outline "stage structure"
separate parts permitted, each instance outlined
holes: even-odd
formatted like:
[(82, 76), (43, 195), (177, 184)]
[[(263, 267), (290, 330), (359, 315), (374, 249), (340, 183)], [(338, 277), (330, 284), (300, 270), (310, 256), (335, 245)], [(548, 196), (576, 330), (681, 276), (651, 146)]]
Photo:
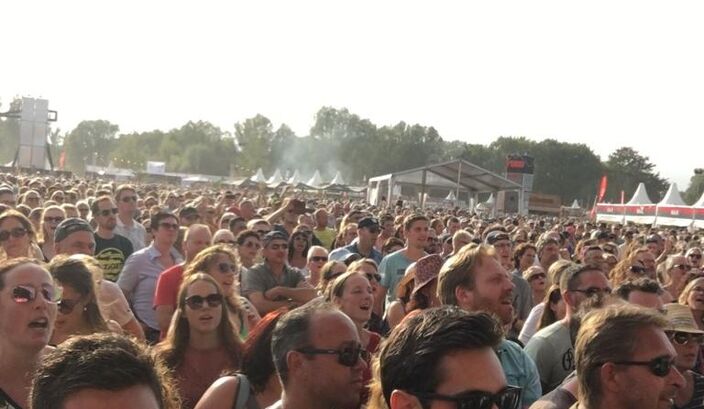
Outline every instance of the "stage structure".
[(57, 120), (57, 112), (48, 109), (49, 105), (48, 100), (23, 97), (20, 109), (3, 113), (0, 113), (0, 116), (11, 118), (15, 118), (20, 120), (19, 135), (17, 135), (19, 142), (12, 165), (13, 168), (26, 168), (46, 170), (53, 170), (53, 162), (49, 150), (49, 145), (47, 142), (47, 137), (49, 133), (49, 122), (53, 122)]

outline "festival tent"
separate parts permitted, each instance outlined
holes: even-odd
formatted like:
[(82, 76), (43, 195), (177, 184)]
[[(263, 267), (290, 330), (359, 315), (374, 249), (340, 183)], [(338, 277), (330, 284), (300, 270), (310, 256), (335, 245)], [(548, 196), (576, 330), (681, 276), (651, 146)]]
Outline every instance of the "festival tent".
[(631, 200), (624, 205), (624, 221), (639, 224), (652, 224), (655, 222), (656, 210), (657, 205), (653, 204), (646, 191), (644, 183), (640, 183), (637, 188)]
[(699, 228), (704, 228), (704, 192), (699, 200), (692, 205), (694, 222), (694, 227)]
[(295, 185), (294, 186), (301, 182), (301, 178), (299, 170), (295, 170), (293, 174), (290, 179), (286, 182), (291, 185)]
[(285, 181), (281, 174), (281, 172), (277, 167), (274, 174), (266, 181), (267, 185), (273, 185), (277, 186), (281, 183)]
[(672, 183), (661, 202), (657, 204), (656, 215), (656, 219), (655, 223), (659, 226), (668, 226), (687, 227), (693, 223), (694, 208), (687, 205), (683, 200), (677, 187), (676, 183)]
[(625, 205), (621, 204), (601, 203), (596, 204), (596, 222), (620, 223), (624, 223), (624, 215)]
[(332, 185), (347, 185), (344, 181), (340, 172), (338, 171), (333, 179), (329, 184)]
[(315, 188), (319, 188), (323, 185), (323, 181), (319, 171), (317, 170), (316, 170), (313, 176), (306, 184), (311, 187)]
[(456, 197), (454, 191), (451, 190), (445, 199), (446, 201), (450, 201), (452, 202), (456, 201)]
[(266, 179), (261, 168), (259, 168), (256, 173), (256, 174), (249, 178), (251, 182), (258, 183), (266, 183)]

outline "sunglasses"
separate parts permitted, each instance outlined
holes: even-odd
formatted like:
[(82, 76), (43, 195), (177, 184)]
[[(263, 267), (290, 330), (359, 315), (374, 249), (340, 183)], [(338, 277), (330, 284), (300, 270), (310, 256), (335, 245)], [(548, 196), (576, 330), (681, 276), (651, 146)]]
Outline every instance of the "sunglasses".
[(60, 216), (58, 217), (46, 217), (44, 218), (44, 222), (46, 222), (61, 223), (64, 219), (65, 218)]
[(62, 299), (57, 303), (58, 311), (62, 314), (67, 315), (72, 313), (76, 305), (81, 301), (78, 300)]
[(601, 294), (607, 295), (611, 294), (612, 290), (612, 289), (607, 287), (607, 288), (589, 287), (591, 288), (583, 289), (579, 289), (571, 290), (571, 291), (585, 294), (588, 297), (592, 297), (596, 295), (603, 295)]
[(179, 228), (179, 224), (174, 223), (162, 222), (163, 223), (159, 223), (159, 227), (167, 229), (176, 230), (180, 229)]
[(369, 274), (365, 274), (366, 278), (371, 282), (373, 280), (377, 282), (380, 282), (382, 277), (381, 276), (380, 274), (376, 273), (367, 273)]
[(671, 341), (679, 345), (683, 345), (687, 344), (692, 343), (699, 345), (704, 344), (704, 334), (694, 334), (683, 332), (678, 332), (675, 331), (671, 332), (666, 332)]
[(23, 237), (27, 234), (27, 230), (21, 227), (17, 227), (10, 230), (8, 230), (0, 231), (0, 243), (7, 241), (10, 237), (11, 236), (14, 238), (19, 238)]
[(138, 198), (137, 196), (124, 196), (126, 197), (122, 197), (121, 200), (122, 202), (127, 203), (133, 201), (135, 201), (136, 202)]
[(203, 308), (206, 301), (209, 307), (217, 307), (221, 305), (223, 301), (223, 298), (221, 294), (213, 293), (205, 297), (198, 295), (190, 296), (185, 299), (185, 303), (190, 309), (197, 310)]
[(12, 297), (15, 303), (22, 304), (32, 302), (37, 298), (38, 292), (46, 302), (52, 303), (56, 303), (60, 300), (62, 291), (60, 287), (56, 287), (49, 285), (43, 285), (39, 288), (32, 285), (18, 285), (12, 289)]
[(690, 254), (688, 257), (696, 259), (701, 259), (702, 257), (702, 255), (700, 254)]
[(381, 231), (379, 227), (370, 227), (368, 229), (371, 234), (376, 234), (381, 232), (379, 231)]
[(522, 392), (522, 388), (512, 386), (508, 386), (496, 394), (483, 391), (470, 391), (461, 393), (454, 395), (446, 395), (431, 393), (422, 393), (410, 392), (423, 401), (439, 400), (451, 402), (456, 404), (457, 409), (490, 409), (495, 405), (500, 409), (517, 409), (520, 407)]
[[(690, 271), (692, 267), (690, 265), (682, 264), (677, 264), (672, 266), (674, 267), (672, 268), (676, 268), (685, 271)], [(1, 240), (1, 236), (0, 238)]]
[(542, 273), (538, 273), (530, 277), (530, 279), (531, 281), (535, 279), (544, 278), (542, 279), (546, 278), (546, 274)]
[(618, 365), (641, 366), (646, 366), (654, 376), (665, 378), (669, 373), (674, 364), (674, 359), (669, 356), (662, 356), (653, 359), (649, 361), (624, 361), (612, 362), (613, 364)]
[(218, 271), (223, 274), (227, 274), (231, 273), (236, 272), (236, 267), (234, 264), (228, 263), (219, 263), (218, 266)]
[(634, 265), (633, 264), (630, 268), (630, 271), (635, 274), (642, 274), (646, 272), (645, 268), (640, 266)]
[(105, 217), (112, 215), (114, 215), (118, 213), (118, 209), (117, 208), (114, 208), (110, 209), (103, 209), (98, 212), (99, 215)]
[(326, 256), (312, 256), (311, 259), (312, 262), (326, 262), (328, 261), (328, 257)]
[(358, 363), (361, 358), (367, 361), (370, 356), (369, 352), (367, 351), (359, 345), (352, 347), (353, 346), (344, 347), (339, 350), (330, 349), (304, 348), (299, 349), (296, 351), (309, 355), (338, 355), (338, 363), (344, 366), (353, 367)]

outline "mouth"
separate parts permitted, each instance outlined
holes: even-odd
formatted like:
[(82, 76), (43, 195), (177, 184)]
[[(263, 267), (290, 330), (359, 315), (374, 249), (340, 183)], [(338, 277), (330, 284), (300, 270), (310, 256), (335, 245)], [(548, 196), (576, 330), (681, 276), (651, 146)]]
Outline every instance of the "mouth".
[(47, 318), (43, 317), (31, 321), (28, 325), (29, 328), (36, 329), (47, 329), (48, 327), (49, 322)]
[(213, 319), (214, 318), (210, 315), (204, 315), (199, 318), (199, 320), (203, 322), (207, 322)]
[(371, 308), (371, 306), (367, 305), (363, 305), (359, 307), (361, 310), (365, 311), (369, 311)]

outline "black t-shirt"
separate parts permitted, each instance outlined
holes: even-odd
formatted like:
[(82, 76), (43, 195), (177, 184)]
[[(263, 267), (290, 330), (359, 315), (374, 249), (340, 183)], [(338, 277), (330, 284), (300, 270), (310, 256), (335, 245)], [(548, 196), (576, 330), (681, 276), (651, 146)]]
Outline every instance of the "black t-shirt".
[(107, 240), (102, 238), (95, 234), (96, 247), (95, 250), (95, 258), (102, 267), (105, 279), (116, 282), (127, 258), (133, 253), (133, 247), (131, 242), (123, 236), (115, 234), (113, 238)]

